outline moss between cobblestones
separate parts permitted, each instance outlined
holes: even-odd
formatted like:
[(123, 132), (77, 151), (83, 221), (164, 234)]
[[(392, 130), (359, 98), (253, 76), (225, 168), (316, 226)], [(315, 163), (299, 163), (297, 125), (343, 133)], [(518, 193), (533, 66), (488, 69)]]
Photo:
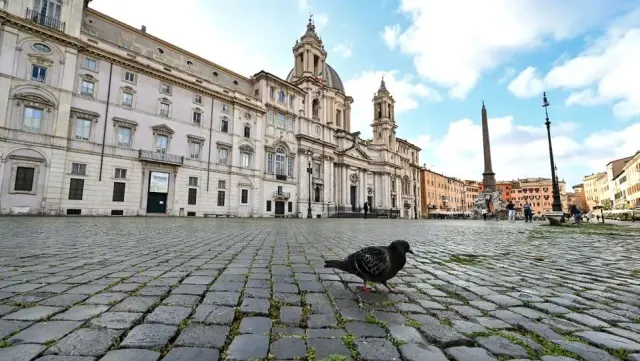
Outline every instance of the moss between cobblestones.
[(8, 341), (0, 340), (0, 349), (3, 348), (5, 348), (11, 346), (11, 345)]
[(423, 326), (422, 323), (419, 322), (415, 320), (405, 317), (406, 318), (405, 325), (411, 327), (418, 329), (422, 327)]
[(316, 361), (316, 351), (314, 347), (308, 347), (306, 353), (306, 361)]
[(377, 325), (383, 328), (386, 328), (387, 326), (386, 322), (379, 320), (370, 312), (369, 312), (366, 317), (365, 320), (366, 323)]
[(354, 360), (360, 360), (359, 356), (355, 342), (357, 338), (354, 334), (348, 333), (342, 336), (343, 345), (344, 344), (349, 350), (351, 355)]
[(635, 269), (630, 272), (630, 273), (632, 277), (636, 277), (640, 278), (640, 269)]
[(454, 255), (444, 262), (449, 263), (455, 263), (467, 265), (472, 265), (481, 263), (481, 262), (478, 258), (478, 256), (472, 255)]
[(43, 345), (48, 348), (56, 344), (56, 340), (55, 339), (51, 339), (46, 341), (45, 341)]

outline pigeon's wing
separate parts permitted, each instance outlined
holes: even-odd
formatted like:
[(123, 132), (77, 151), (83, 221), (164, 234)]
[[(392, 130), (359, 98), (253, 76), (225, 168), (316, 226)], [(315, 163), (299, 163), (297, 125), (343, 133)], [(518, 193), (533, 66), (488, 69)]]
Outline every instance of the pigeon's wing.
[(354, 253), (347, 258), (347, 262), (351, 265), (356, 272), (356, 275), (366, 279), (375, 278), (383, 274), (389, 265), (389, 258), (387, 254), (386, 247), (372, 247), (374, 246), (364, 248)]

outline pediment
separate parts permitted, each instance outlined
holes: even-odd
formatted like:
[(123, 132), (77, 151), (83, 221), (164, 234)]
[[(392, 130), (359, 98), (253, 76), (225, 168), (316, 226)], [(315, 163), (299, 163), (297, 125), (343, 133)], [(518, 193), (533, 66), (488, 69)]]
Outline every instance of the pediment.
[(367, 154), (360, 148), (358, 147), (357, 147), (349, 149), (345, 151), (345, 155), (346, 154), (353, 157), (366, 160), (371, 160), (371, 157)]
[(23, 94), (19, 94), (15, 95), (15, 98), (22, 101), (49, 106), (54, 106), (54, 103), (52, 102), (48, 99), (40, 95), (32, 93), (21, 93)]
[(51, 65), (53, 64), (53, 60), (39, 54), (28, 54), (29, 60), (34, 63), (41, 65)]
[(152, 126), (152, 130), (157, 134), (165, 134), (172, 135), (174, 134), (174, 130), (165, 124), (159, 124), (161, 125)]

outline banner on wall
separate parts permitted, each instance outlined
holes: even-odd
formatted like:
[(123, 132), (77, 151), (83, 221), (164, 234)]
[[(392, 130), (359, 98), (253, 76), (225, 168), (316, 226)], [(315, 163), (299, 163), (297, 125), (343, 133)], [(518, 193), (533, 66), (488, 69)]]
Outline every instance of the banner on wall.
[(149, 192), (158, 193), (168, 193), (169, 181), (169, 173), (157, 172), (151, 172), (150, 181)]

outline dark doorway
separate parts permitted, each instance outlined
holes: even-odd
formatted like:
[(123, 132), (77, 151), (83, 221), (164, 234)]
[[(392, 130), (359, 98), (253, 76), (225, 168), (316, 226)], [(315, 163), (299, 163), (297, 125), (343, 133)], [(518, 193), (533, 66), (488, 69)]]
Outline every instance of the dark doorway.
[(275, 215), (278, 217), (283, 217), (285, 214), (285, 202), (283, 201), (276, 201), (275, 204)]
[(350, 200), (352, 208), (352, 210), (356, 210), (357, 204), (357, 186), (351, 186), (350, 189)]
[(370, 209), (373, 208), (373, 196), (368, 196), (367, 198), (367, 202)]
[(147, 213), (166, 213), (167, 205), (169, 182), (169, 173), (153, 172), (149, 172), (149, 179), (147, 199)]

